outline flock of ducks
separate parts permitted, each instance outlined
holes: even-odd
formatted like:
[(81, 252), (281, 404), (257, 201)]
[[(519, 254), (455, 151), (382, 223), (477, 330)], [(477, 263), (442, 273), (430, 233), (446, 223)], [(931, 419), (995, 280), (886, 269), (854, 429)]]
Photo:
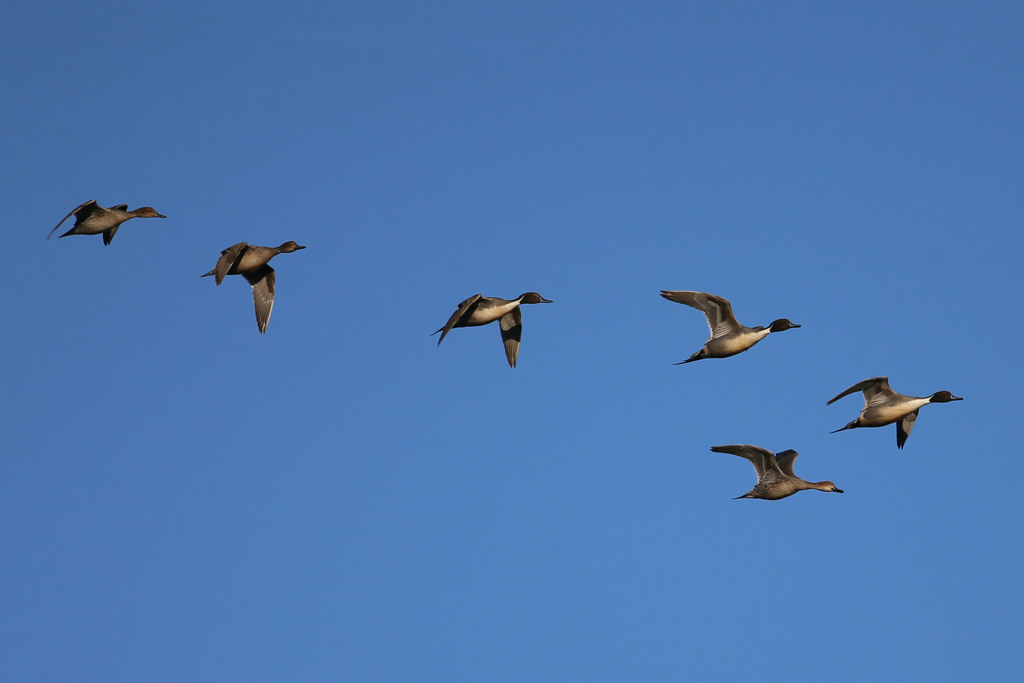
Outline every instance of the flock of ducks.
[[(747, 351), (770, 334), (801, 327), (785, 318), (778, 319), (766, 326), (746, 327), (736, 319), (729, 300), (706, 292), (662, 290), (660, 295), (668, 300), (695, 308), (705, 315), (711, 335), (702, 348), (677, 365), (710, 358), (725, 358)], [(922, 407), (928, 404), (963, 400), (947, 391), (940, 391), (928, 397), (916, 397), (899, 394), (890, 388), (886, 377), (874, 377), (855, 384), (829, 401), (828, 405), (852, 393), (863, 392), (866, 404), (857, 419), (835, 432), (862, 427), (878, 427), (897, 423), (897, 446), (902, 449)], [(832, 481), (809, 482), (795, 475), (792, 465), (799, 454), (793, 449), (775, 453), (761, 447), (745, 444), (713, 446), (712, 452), (726, 453), (745, 458), (753, 464), (758, 480), (752, 490), (736, 498), (779, 500), (804, 489), (843, 493)], [(498, 321), (508, 363), (512, 368), (516, 366), (522, 331), (521, 304), (552, 303), (535, 292), (527, 292), (512, 300), (475, 294), (460, 303), (445, 325), (432, 334), (442, 333), (438, 343), (454, 328), (480, 326)]]
[[(747, 351), (770, 334), (801, 327), (785, 318), (777, 319), (767, 326), (747, 327), (738, 322), (728, 300), (706, 292), (662, 290), (661, 297), (697, 309), (705, 315), (711, 335), (702, 347), (679, 365), (710, 358), (725, 358)], [(865, 405), (856, 419), (832, 433), (863, 427), (881, 427), (896, 423), (898, 449), (902, 449), (916, 421), (919, 410), (925, 405), (963, 400), (948, 391), (939, 391), (927, 397), (901, 395), (890, 388), (887, 377), (874, 377), (854, 384), (828, 401), (827, 406), (852, 393), (863, 392)], [(276, 277), (268, 262), (277, 254), (294, 252), (305, 248), (292, 240), (277, 247), (258, 246), (240, 242), (223, 250), (214, 268), (200, 277), (213, 276), (218, 287), (227, 275), (242, 275), (252, 287), (257, 327), (264, 334), (273, 308)], [(522, 332), (522, 304), (553, 303), (536, 292), (527, 292), (514, 299), (474, 295), (461, 302), (443, 327), (432, 334), (440, 334), (438, 346), (453, 328), (482, 326), (498, 321), (508, 366), (516, 368)], [(746, 444), (712, 446), (711, 452), (732, 454), (747, 459), (753, 464), (758, 480), (752, 490), (736, 498), (779, 500), (804, 489), (843, 493), (832, 481), (809, 482), (795, 475), (793, 465), (798, 453), (792, 449), (776, 453), (760, 447)], [(102, 234), (104, 244), (109, 245), (120, 226), (131, 218), (166, 218), (150, 206), (129, 211), (127, 203), (107, 208), (90, 199), (68, 213), (50, 232), (47, 239), (72, 215), (76, 218), (73, 228), (59, 236)]]
[[(690, 291), (661, 291), (663, 298), (703, 311), (712, 334), (703, 347), (679, 365), (707, 358), (725, 358), (748, 350), (771, 333), (801, 327), (784, 318), (775, 320), (767, 327), (747, 327), (737, 322), (729, 300), (707, 293)], [(899, 394), (890, 388), (886, 377), (876, 377), (858, 382), (828, 401), (827, 406), (852, 393), (863, 392), (865, 405), (857, 419), (831, 433), (861, 427), (879, 427), (897, 423), (897, 447), (902, 449), (916, 420), (919, 409), (928, 404), (963, 400), (947, 391), (939, 391), (928, 397), (916, 397)], [(758, 480), (753, 489), (739, 497), (772, 500), (782, 499), (802, 490), (814, 490), (843, 493), (832, 481), (809, 482), (795, 475), (793, 465), (798, 453), (791, 449), (776, 454), (761, 447), (744, 444), (713, 446), (712, 452), (726, 453), (745, 458), (753, 464)]]
[[(243, 275), (252, 288), (257, 325), (260, 332), (264, 334), (273, 309), (276, 278), (275, 271), (268, 264), (273, 257), (281, 253), (289, 253), (306, 248), (293, 241), (288, 241), (277, 247), (254, 246), (242, 241), (223, 250), (214, 268), (200, 277), (214, 276), (216, 285), (220, 285), (226, 275)], [(102, 234), (104, 245), (109, 245), (120, 226), (131, 218), (166, 218), (151, 207), (143, 207), (129, 212), (127, 203), (108, 208), (99, 206), (94, 199), (81, 204), (66, 215), (50, 232), (47, 239), (73, 214), (76, 220), (72, 228), (61, 236)]]

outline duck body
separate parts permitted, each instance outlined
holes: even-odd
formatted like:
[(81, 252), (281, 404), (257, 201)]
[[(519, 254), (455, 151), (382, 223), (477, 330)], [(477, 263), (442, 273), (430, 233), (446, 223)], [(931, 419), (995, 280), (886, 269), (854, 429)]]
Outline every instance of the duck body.
[[(482, 326), (496, 321), (519, 307), (522, 299), (507, 300), (495, 297), (485, 297), (477, 295), (474, 300), (458, 318), (451, 328), (461, 327)], [(447, 331), (442, 328), (443, 333)]]
[(947, 391), (937, 392), (927, 397), (916, 397), (899, 394), (890, 388), (887, 377), (874, 377), (855, 384), (828, 401), (827, 406), (852, 393), (863, 392), (866, 404), (858, 417), (843, 427), (832, 432), (833, 433), (850, 429), (880, 427), (897, 423), (897, 448), (903, 448), (916, 421), (920, 408), (931, 403), (942, 403), (963, 400)]
[(257, 324), (260, 332), (265, 333), (273, 307), (276, 285), (276, 275), (274, 269), (268, 265), (270, 260), (278, 254), (292, 252), (307, 248), (292, 241), (288, 241), (277, 247), (250, 245), (245, 242), (238, 243), (223, 250), (214, 268), (200, 277), (214, 276), (218, 287), (227, 275), (242, 275), (252, 287)]
[(809, 482), (795, 475), (793, 469), (793, 463), (799, 454), (794, 450), (786, 450), (776, 454), (764, 448), (743, 444), (735, 444), (711, 447), (712, 452), (733, 454), (746, 459), (752, 463), (758, 476), (757, 484), (748, 492), (735, 499), (745, 498), (771, 500), (777, 500), (788, 497), (802, 490), (818, 490), (826, 492), (844, 493), (832, 481)]
[[(280, 253), (284, 253), (285, 244), (278, 247), (272, 247), (249, 245), (243, 242), (232, 246), (222, 251), (216, 267), (203, 276), (215, 276), (216, 284), (220, 284), (225, 276), (239, 274), (244, 275), (253, 273), (266, 266), (273, 257)], [(304, 248), (296, 245), (294, 250)], [(228, 265), (227, 270), (223, 269), (223, 265)]]
[(62, 238), (71, 235), (90, 235), (103, 234), (104, 245), (109, 245), (121, 224), (133, 218), (140, 217), (166, 218), (151, 207), (141, 207), (135, 210), (129, 211), (127, 204), (118, 205), (113, 207), (102, 207), (93, 199), (82, 204), (67, 214), (50, 232), (47, 239), (70, 217), (74, 215), (76, 219), (72, 228), (58, 237)]
[[(709, 339), (704, 346), (697, 354), (703, 353), (702, 358), (723, 358), (733, 356), (747, 350), (771, 333), (770, 328), (759, 327), (747, 327), (734, 333), (729, 334), (722, 337)], [(690, 359), (683, 362), (691, 362)]]
[(684, 364), (707, 358), (724, 358), (736, 355), (749, 349), (771, 333), (801, 327), (787, 319), (778, 319), (766, 327), (761, 326), (749, 327), (740, 324), (733, 313), (731, 303), (722, 297), (703, 292), (661, 290), (661, 296), (667, 300), (686, 305), (701, 311), (705, 314), (711, 335), (703, 347), (687, 359), (676, 364)]
[(509, 367), (516, 367), (522, 331), (522, 319), (520, 305), (525, 304), (552, 303), (535, 292), (525, 292), (515, 299), (510, 300), (494, 297), (485, 297), (480, 294), (475, 294), (460, 303), (445, 325), (432, 334), (441, 333), (438, 346), (452, 329), (460, 327), (472, 327), (485, 325), (498, 321)]

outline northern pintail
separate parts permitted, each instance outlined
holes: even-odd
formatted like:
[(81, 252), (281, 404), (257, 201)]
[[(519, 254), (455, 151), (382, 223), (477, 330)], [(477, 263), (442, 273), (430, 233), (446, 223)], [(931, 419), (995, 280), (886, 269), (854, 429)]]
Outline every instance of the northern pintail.
[(773, 321), (768, 327), (747, 327), (739, 323), (734, 315), (729, 301), (721, 297), (707, 293), (691, 291), (670, 291), (662, 290), (661, 295), (668, 300), (686, 305), (702, 311), (706, 316), (711, 335), (703, 347), (688, 359), (675, 364), (683, 364), (707, 358), (723, 358), (735, 355), (747, 350), (771, 333), (801, 327), (784, 318)]
[(844, 493), (832, 481), (808, 482), (794, 475), (793, 464), (799, 454), (794, 450), (786, 450), (776, 454), (766, 449), (755, 446), (737, 444), (733, 445), (714, 446), (710, 450), (714, 452), (733, 454), (749, 460), (753, 465), (758, 477), (758, 482), (751, 491), (734, 499), (749, 498), (771, 500), (782, 499), (802, 490), (818, 490), (828, 492)]
[(942, 403), (963, 400), (947, 391), (939, 391), (928, 397), (916, 397), (899, 394), (890, 388), (887, 377), (875, 377), (860, 382), (850, 387), (827, 402), (827, 406), (852, 393), (863, 392), (866, 403), (859, 417), (845, 426), (830, 433), (862, 427), (881, 427), (895, 422), (897, 426), (897, 447), (902, 449), (915, 423), (920, 408), (930, 403)]
[(121, 224), (132, 218), (139, 217), (149, 218), (153, 217), (160, 218), (166, 217), (151, 207), (141, 207), (132, 211), (128, 211), (128, 204), (123, 204), (108, 208), (99, 206), (94, 198), (82, 204), (67, 214), (50, 232), (47, 239), (70, 217), (74, 215), (76, 219), (74, 226), (60, 237), (72, 235), (90, 235), (103, 234), (104, 245), (109, 245)]
[(277, 247), (256, 246), (243, 242), (234, 245), (222, 251), (215, 268), (200, 277), (215, 276), (216, 284), (220, 284), (226, 275), (241, 274), (252, 287), (256, 318), (260, 332), (264, 334), (273, 309), (276, 277), (274, 269), (269, 266), (268, 262), (279, 253), (288, 253), (307, 248), (292, 241), (288, 241)]
[(431, 335), (441, 332), (438, 347), (449, 331), (454, 328), (485, 325), (498, 320), (508, 363), (512, 368), (516, 367), (522, 331), (521, 304), (552, 303), (535, 292), (527, 292), (512, 300), (484, 296), (476, 294), (461, 302), (445, 325)]

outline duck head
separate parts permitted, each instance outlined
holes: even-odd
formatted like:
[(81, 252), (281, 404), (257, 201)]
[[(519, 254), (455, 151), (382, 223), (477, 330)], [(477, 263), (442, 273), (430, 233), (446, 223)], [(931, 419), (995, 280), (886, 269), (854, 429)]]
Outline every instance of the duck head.
[(549, 303), (553, 302), (544, 298), (538, 293), (534, 292), (528, 292), (521, 295), (520, 299), (522, 303), (526, 304)]
[(772, 322), (769, 328), (771, 332), (778, 332), (787, 330), (793, 328), (799, 328), (801, 325), (793, 323), (789, 320), (784, 318), (782, 319), (778, 319)]
[(152, 207), (145, 206), (137, 209), (133, 212), (136, 217), (147, 217), (166, 218), (166, 216), (159, 213)]

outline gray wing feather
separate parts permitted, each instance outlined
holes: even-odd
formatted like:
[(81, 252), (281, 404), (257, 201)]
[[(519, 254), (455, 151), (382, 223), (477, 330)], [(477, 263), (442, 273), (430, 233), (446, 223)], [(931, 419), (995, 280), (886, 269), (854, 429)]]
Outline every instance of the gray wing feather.
[(443, 328), (434, 333), (442, 332), (437, 345), (439, 345), (451, 329), (453, 329), (470, 308), (474, 304), (483, 296), (479, 293), (468, 298), (459, 304), (456, 309)]
[(743, 329), (734, 316), (729, 300), (709, 293), (690, 291), (668, 291), (662, 290), (661, 295), (666, 299), (692, 307), (701, 311), (705, 314), (712, 339)]
[(796, 476), (793, 468), (795, 459), (800, 455), (794, 450), (788, 449), (778, 453), (775, 456), (776, 461), (783, 474), (790, 476)]
[[(47, 239), (49, 239), (56, 230), (71, 216), (91, 205), (96, 206), (96, 199), (92, 199), (81, 204), (66, 215), (49, 233)], [(83, 217), (92, 211), (92, 206), (88, 210), (83, 213)], [(76, 218), (80, 218), (77, 215)]]
[(760, 447), (749, 445), (738, 444), (711, 447), (711, 451), (715, 452), (732, 454), (747, 459), (753, 464), (759, 480), (769, 473), (782, 473), (776, 460), (775, 454), (768, 450)]
[(252, 287), (256, 318), (260, 332), (265, 333), (273, 309), (276, 278), (275, 272), (270, 266), (266, 265), (254, 271), (243, 274)]
[(518, 306), (501, 317), (499, 322), (501, 330), (501, 334), (508, 363), (512, 368), (516, 367), (518, 353), (521, 339), (522, 327), (521, 309)]
[(217, 285), (221, 283), (231, 269), (237, 262), (248, 245), (245, 241), (231, 246), (222, 251), (220, 256), (214, 268), (208, 275), (213, 274)]
[(897, 422), (897, 444), (898, 448), (902, 449), (909, 436), (909, 435), (913, 428), (918, 415), (918, 411), (914, 411)]
[(886, 378), (882, 377), (880, 378), (873, 378), (877, 381), (863, 388), (866, 408), (885, 403), (895, 398), (899, 398), (901, 395), (891, 389)]
[(827, 406), (842, 398), (853, 393), (860, 392), (864, 392), (866, 406), (883, 402), (888, 398), (897, 395), (889, 386), (887, 377), (875, 377), (860, 382), (850, 387), (828, 401)]

